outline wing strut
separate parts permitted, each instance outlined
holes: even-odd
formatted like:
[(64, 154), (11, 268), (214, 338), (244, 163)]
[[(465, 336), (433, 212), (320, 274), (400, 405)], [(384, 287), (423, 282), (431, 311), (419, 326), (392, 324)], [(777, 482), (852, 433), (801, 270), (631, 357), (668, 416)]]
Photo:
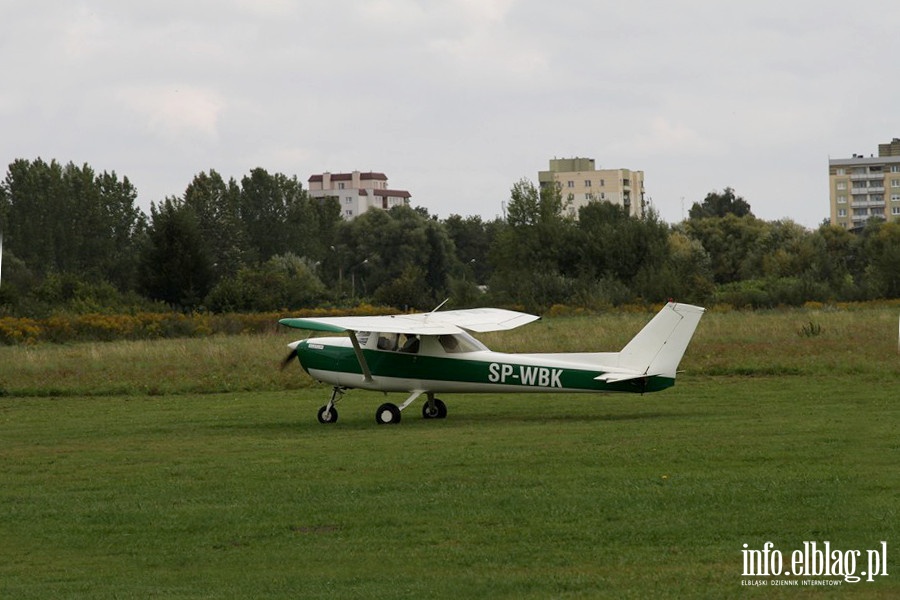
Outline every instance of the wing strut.
[(364, 376), (364, 380), (367, 382), (372, 382), (373, 380), (369, 367), (363, 353), (356, 335), (356, 331), (352, 330), (347, 330), (356, 355)]

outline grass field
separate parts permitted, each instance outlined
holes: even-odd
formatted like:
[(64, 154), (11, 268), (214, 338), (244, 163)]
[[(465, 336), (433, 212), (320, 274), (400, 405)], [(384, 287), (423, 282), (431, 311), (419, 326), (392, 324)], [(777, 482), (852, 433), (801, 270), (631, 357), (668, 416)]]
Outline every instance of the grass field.
[[(900, 596), (897, 552), (900, 499), (900, 357), (897, 350), (897, 310), (891, 309), (709, 313), (701, 323), (675, 388), (648, 396), (582, 395), (446, 396), (451, 415), (445, 421), (422, 421), (414, 405), (398, 427), (377, 427), (373, 415), (382, 395), (351, 391), (342, 403), (340, 423), (322, 427), (314, 417), (329, 390), (311, 385), (296, 366), (281, 374), (274, 368), (294, 333), (194, 340), (0, 348), (0, 586), (1, 598), (402, 598), (789, 597), (816, 595), (891, 598)], [(768, 540), (789, 559), (807, 540), (863, 553), (856, 571), (865, 570), (865, 551), (887, 541), (888, 576), (832, 588), (774, 587), (776, 581), (823, 578), (743, 577), (742, 548), (761, 549)], [(503, 335), (481, 336), (493, 348), (506, 350), (606, 350), (619, 348), (649, 317), (646, 313), (548, 319)], [(766, 589), (743, 586), (745, 580), (767, 581)]]

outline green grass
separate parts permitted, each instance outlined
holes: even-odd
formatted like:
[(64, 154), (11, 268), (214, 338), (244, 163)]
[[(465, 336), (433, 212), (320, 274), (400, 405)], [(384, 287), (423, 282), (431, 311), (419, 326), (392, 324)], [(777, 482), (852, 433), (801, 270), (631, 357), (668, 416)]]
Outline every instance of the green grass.
[[(340, 404), (340, 423), (323, 427), (314, 419), (329, 390), (310, 386), (297, 368), (271, 376), (287, 335), (125, 344), (0, 349), (0, 373), (7, 396), (0, 398), (0, 598), (444, 598), (503, 598), (792, 597), (814, 594), (888, 598), (900, 595), (897, 555), (900, 463), (896, 313), (876, 311), (732, 313), (705, 316), (675, 388), (647, 396), (561, 395), (446, 396), (451, 415), (444, 421), (422, 421), (414, 404), (399, 426), (376, 427), (373, 414), (383, 395), (351, 391)], [(890, 577), (830, 589), (742, 588), (742, 544), (758, 549), (769, 540), (788, 555), (805, 541), (829, 542), (840, 550), (875, 548), (887, 540)], [(560, 349), (612, 349), (639, 328), (646, 315), (551, 319), (489, 341), (505, 350), (544, 349), (548, 339)], [(798, 331), (812, 320), (822, 325), (822, 334), (809, 338)], [(43, 362), (58, 380), (41, 384), (35, 374)], [(152, 382), (155, 390), (130, 383), (118, 394), (109, 381)], [(36, 365), (19, 372), (10, 363)]]

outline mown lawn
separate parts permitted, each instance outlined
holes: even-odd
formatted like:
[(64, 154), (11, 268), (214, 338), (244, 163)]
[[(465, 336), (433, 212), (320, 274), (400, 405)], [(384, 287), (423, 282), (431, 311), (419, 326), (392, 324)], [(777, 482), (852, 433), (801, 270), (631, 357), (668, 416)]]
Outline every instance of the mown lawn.
[[(806, 594), (893, 598), (900, 595), (897, 560), (900, 459), (896, 317), (886, 312), (811, 316), (823, 332), (809, 337), (800, 331), (810, 314), (713, 314), (705, 316), (676, 388), (648, 396), (548, 395), (446, 396), (450, 413), (445, 421), (422, 421), (414, 404), (399, 426), (376, 426), (373, 415), (381, 394), (352, 392), (340, 403), (341, 422), (323, 427), (314, 419), (329, 390), (304, 382), (295, 366), (290, 391), (267, 379), (255, 389), (210, 393), (190, 388), (192, 371), (180, 358), (152, 396), (136, 388), (85, 395), (94, 379), (82, 377), (76, 390), (62, 378), (42, 389), (0, 366), (6, 395), (0, 401), (0, 598), (398, 598), (793, 597)], [(812, 540), (846, 551), (875, 549), (887, 540), (889, 576), (833, 588), (747, 588), (741, 581), (786, 579), (742, 576), (742, 545), (758, 550), (769, 540), (787, 556)], [(58, 352), (84, 352), (76, 346), (1, 349), (0, 360), (30, 352), (32, 361), (54, 356), (54, 369), (67, 369)], [(281, 336), (271, 336), (272, 356), (246, 358), (269, 370), (283, 349)], [(541, 342), (567, 319), (536, 323), (533, 342)], [(582, 331), (582, 337), (629, 337), (601, 319), (602, 331)], [(529, 339), (491, 339), (491, 345), (514, 349)], [(124, 360), (108, 380), (131, 378)], [(163, 353), (133, 380), (166, 362)], [(627, 316), (622, 326), (639, 326), (645, 316)], [(888, 332), (862, 347), (856, 337)], [(90, 347), (102, 356), (116, 345)], [(244, 368), (229, 352), (222, 360)]]

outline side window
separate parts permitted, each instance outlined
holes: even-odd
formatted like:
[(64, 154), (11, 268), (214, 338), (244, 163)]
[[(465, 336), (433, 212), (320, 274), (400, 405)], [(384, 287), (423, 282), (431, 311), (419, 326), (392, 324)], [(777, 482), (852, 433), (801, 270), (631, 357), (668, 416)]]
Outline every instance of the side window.
[(409, 353), (418, 353), (420, 344), (420, 340), (418, 335), (410, 334), (402, 334), (402, 338), (399, 351)]
[(397, 334), (393, 333), (380, 333), (377, 344), (378, 349), (382, 350), (397, 351)]

